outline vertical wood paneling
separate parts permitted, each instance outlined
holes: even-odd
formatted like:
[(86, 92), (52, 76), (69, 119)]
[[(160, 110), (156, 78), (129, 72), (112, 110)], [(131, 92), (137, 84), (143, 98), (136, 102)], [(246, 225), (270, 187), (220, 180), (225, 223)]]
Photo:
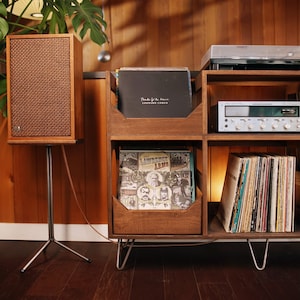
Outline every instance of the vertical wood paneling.
[[(229, 9), (233, 9), (233, 13), (237, 8), (234, 6), (230, 7), (227, 1), (221, 1), (219, 7), (218, 5), (217, 14), (217, 18), (219, 25), (219, 27), (217, 31), (218, 41), (219, 39), (219, 44), (229, 44), (232, 37), (236, 34), (234, 30), (233, 23), (227, 21), (230, 20), (229, 13)], [(234, 35), (232, 36), (229, 34), (224, 35), (224, 32), (230, 32)]]
[(274, 12), (274, 2), (272, 1), (263, 1), (262, 6), (262, 19), (263, 17), (262, 26), (263, 38), (263, 42), (262, 44), (270, 45), (275, 43), (275, 22), (274, 17), (275, 19)]
[[(287, 44), (298, 45), (300, 41), (300, 5), (298, 0), (200, 0), (108, 0), (103, 2), (108, 23), (108, 31), (111, 41), (112, 60), (108, 63), (101, 63), (96, 59), (101, 47), (94, 45), (89, 39), (84, 40), (84, 71), (88, 72), (115, 69), (124, 66), (186, 66), (193, 70), (199, 70), (202, 56), (211, 44), (272, 44), (283, 45)], [(86, 94), (85, 101), (86, 106), (85, 139), (82, 144), (65, 147), (80, 204), (90, 221), (94, 223), (107, 223), (107, 205), (105, 133), (106, 120), (105, 115), (105, 80), (86, 80), (85, 85)], [(41, 146), (11, 146), (6, 144), (6, 133), (0, 135), (0, 180), (1, 184), (0, 195), (0, 222), (47, 222), (46, 160), (45, 148)], [(60, 147), (53, 148), (54, 177), (55, 221), (65, 223), (80, 223), (84, 221), (75, 203), (64, 166)], [(95, 4), (102, 5), (102, 0), (95, 0)], [(212, 177), (217, 174), (212, 170)]]
[(218, 29), (219, 31), (218, 25), (218, 21), (217, 6), (212, 4), (214, 1), (209, 2), (208, 0), (204, 1), (205, 5), (204, 4), (201, 11), (201, 15), (202, 13), (204, 17), (204, 26), (201, 31), (202, 31), (202, 38), (204, 39), (204, 43), (205, 51), (203, 48), (203, 54), (207, 49), (207, 45), (218, 43), (216, 42), (217, 40), (219, 44), (218, 37)]
[(252, 11), (252, 2), (250, 1), (240, 1), (239, 7), (240, 21), (240, 41), (237, 42), (243, 44), (249, 45), (247, 44), (253, 44), (252, 39), (252, 25), (253, 21), (252, 16), (253, 16)]
[[(37, 175), (36, 182), (37, 190), (38, 202), (37, 200), (38, 210), (38, 218), (37, 222), (44, 223), (46, 223), (48, 218), (47, 212), (48, 208), (47, 196), (47, 169), (46, 154), (46, 150), (45, 146), (36, 146), (36, 150), (37, 166), (36, 164)], [(17, 221), (22, 223), (22, 220)], [(32, 184), (34, 184), (34, 181), (32, 181)]]
[(253, 44), (257, 44), (259, 45), (264, 44), (263, 27), (263, 3), (264, 1), (259, 2), (255, 0), (251, 0), (251, 17), (252, 21), (251, 28), (251, 39)]
[(39, 178), (37, 173), (40, 166), (38, 159), (37, 152), (38, 150), (36, 146), (28, 145), (16, 145), (12, 147), (13, 162), (14, 190), (14, 198), (15, 220), (17, 222), (37, 222), (39, 218), (39, 205), (38, 184), (42, 178)]
[(278, 45), (284, 45), (287, 43), (286, 30), (286, 14), (285, 16), (286, 9), (286, 5), (287, 5), (286, 1), (278, 0), (274, 0), (274, 23), (275, 39), (274, 43)]
[[(169, 19), (170, 10), (169, 6), (170, 6), (169, 2), (166, 1), (162, 6), (162, 11), (157, 15), (160, 17), (158, 17), (154, 15), (152, 19), (154, 22), (159, 24), (159, 39), (158, 50), (159, 48), (158, 55), (158, 61), (160, 66), (166, 66), (171, 65), (171, 59), (169, 53), (168, 53), (171, 46), (170, 43), (170, 39), (171, 25)], [(160, 9), (155, 0), (156, 11), (160, 10)], [(158, 42), (154, 40), (155, 41), (152, 41), (154, 45)], [(149, 52), (150, 52), (152, 56), (151, 47)]]
[(148, 62), (147, 66), (166, 66), (170, 65), (170, 58), (168, 54), (165, 50), (170, 48), (170, 42), (168, 37), (170, 36), (170, 24), (168, 16), (169, 16), (169, 1), (161, 1), (161, 5), (157, 7), (156, 1), (151, 1), (148, 9), (148, 13), (149, 17), (147, 21), (147, 29), (148, 37), (147, 35), (148, 45), (147, 50)]
[(295, 45), (299, 43), (299, 33), (298, 29), (299, 17), (299, 11), (300, 7), (299, 2), (298, 0), (290, 0), (286, 5), (285, 16), (286, 14), (286, 43), (289, 44)]
[(105, 79), (98, 79), (96, 80), (85, 80), (85, 89), (86, 109), (85, 113), (86, 117), (85, 140), (86, 138), (85, 149), (86, 173), (85, 172), (86, 198), (86, 212), (91, 223), (98, 223), (100, 219), (102, 223), (107, 223), (107, 186), (108, 178), (107, 174), (106, 143), (106, 101), (105, 97), (106, 93)]
[(182, 0), (180, 1), (171, 1), (170, 4), (169, 16), (170, 24), (170, 47), (167, 53), (170, 57), (171, 63), (175, 65), (175, 62), (181, 62), (181, 65), (185, 66), (189, 66), (193, 64), (193, 25), (191, 16), (193, 15), (192, 1), (186, 1)]
[(12, 163), (12, 148), (6, 143), (7, 135), (7, 122), (0, 114), (0, 183), (0, 222), (9, 222), (14, 221), (15, 217), (14, 212), (14, 204), (13, 193), (14, 183)]
[(191, 17), (193, 24), (193, 66), (197, 66), (196, 68), (201, 66), (201, 58), (204, 53), (205, 45), (205, 38), (203, 33), (203, 29), (205, 25), (205, 17), (203, 13), (200, 13), (204, 9), (204, 5), (203, 1), (199, 1), (195, 0), (193, 2), (193, 11), (197, 11), (199, 12), (198, 14), (192, 13)]
[(55, 148), (55, 154), (56, 162), (55, 166), (57, 171), (56, 178), (56, 184), (57, 190), (56, 199), (56, 223), (83, 223), (84, 221), (83, 217), (77, 205), (76, 200), (77, 197), (78, 204), (86, 215), (86, 201), (85, 192), (86, 186), (85, 177), (86, 173), (85, 162), (85, 150), (84, 144), (88, 141), (84, 141), (75, 145), (68, 145), (64, 147), (69, 168), (76, 195), (76, 199), (75, 197), (69, 181), (63, 156), (62, 148), (59, 146)]
[[(237, 39), (240, 39), (240, 29), (241, 25), (240, 18), (239, 10), (240, 2), (239, 0), (232, 0), (227, 2), (227, 15), (228, 19), (224, 23), (228, 23), (226, 33), (227, 31), (225, 40), (226, 40), (226, 44), (238, 44)], [(226, 32), (224, 31), (221, 29), (222, 32)], [(204, 46), (207, 47), (207, 45)]]

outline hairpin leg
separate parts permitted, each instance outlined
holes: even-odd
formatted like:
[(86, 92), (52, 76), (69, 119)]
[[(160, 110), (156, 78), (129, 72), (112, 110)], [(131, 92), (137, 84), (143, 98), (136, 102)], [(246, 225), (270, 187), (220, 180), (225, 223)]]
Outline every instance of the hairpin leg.
[(261, 267), (258, 266), (257, 260), (254, 253), (251, 243), (249, 239), (247, 239), (247, 240), (250, 250), (254, 264), (257, 270), (264, 270), (266, 266), (267, 257), (268, 255), (269, 239), (266, 239), (266, 243), (265, 246), (263, 262)]
[(134, 239), (130, 240), (128, 240), (125, 242), (122, 241), (122, 239), (118, 239), (117, 258), (116, 266), (118, 270), (123, 270), (125, 266), (132, 249), (135, 241)]

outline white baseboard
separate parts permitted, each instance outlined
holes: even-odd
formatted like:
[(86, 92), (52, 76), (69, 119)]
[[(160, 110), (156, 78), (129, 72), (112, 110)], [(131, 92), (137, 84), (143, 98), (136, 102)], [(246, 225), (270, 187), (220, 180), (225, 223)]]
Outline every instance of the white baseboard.
[[(93, 229), (90, 225), (82, 224), (54, 224), (54, 237), (59, 241), (76, 241), (99, 242), (104, 242), (108, 241), (104, 238), (108, 236), (108, 224), (102, 224), (92, 225)], [(21, 240), (42, 241), (48, 239), (48, 224), (32, 223), (0, 223), (0, 240)]]
[[(108, 230), (108, 225), (106, 224), (89, 225), (83, 224), (54, 224), (54, 232), (55, 238), (59, 241), (66, 241), (101, 242), (107, 242)], [(0, 240), (19, 240), (42, 241), (48, 239), (48, 224), (32, 223), (0, 223)], [(246, 239), (221, 239), (214, 241), (206, 240), (198, 241), (202, 243), (219, 242), (246, 242)], [(270, 242), (300, 242), (299, 238), (286, 239), (282, 238), (280, 239), (270, 239)], [(198, 240), (164, 240), (160, 239), (159, 242), (171, 242), (175, 243), (186, 242), (197, 243)], [(158, 240), (146, 239), (148, 240), (142, 240), (145, 242), (154, 243)], [(265, 239), (253, 239), (250, 241), (254, 242), (265, 241)]]

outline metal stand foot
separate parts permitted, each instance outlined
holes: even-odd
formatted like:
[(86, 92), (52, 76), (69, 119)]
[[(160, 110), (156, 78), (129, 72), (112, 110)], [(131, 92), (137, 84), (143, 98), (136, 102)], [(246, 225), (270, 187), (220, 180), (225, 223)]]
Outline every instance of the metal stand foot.
[(254, 264), (257, 270), (261, 270), (260, 271), (265, 269), (266, 265), (267, 258), (268, 254), (269, 240), (270, 239), (266, 239), (266, 243), (265, 248), (263, 262), (261, 267), (258, 266), (257, 260), (254, 253), (251, 243), (249, 239), (247, 239), (247, 240), (250, 250)]
[(125, 266), (132, 249), (135, 241), (134, 239), (130, 240), (128, 240), (125, 242), (122, 241), (122, 239), (118, 239), (117, 258), (116, 266), (118, 270), (123, 270)]
[(37, 257), (48, 247), (51, 242), (53, 242), (58, 245), (83, 259), (88, 262), (92, 261), (88, 258), (80, 254), (74, 250), (59, 242), (55, 240), (54, 235), (54, 229), (53, 206), (53, 191), (52, 168), (52, 148), (51, 144), (46, 146), (47, 162), (47, 177), (48, 199), (48, 232), (49, 238), (48, 240), (38, 251), (21, 270), (23, 274), (26, 270)]

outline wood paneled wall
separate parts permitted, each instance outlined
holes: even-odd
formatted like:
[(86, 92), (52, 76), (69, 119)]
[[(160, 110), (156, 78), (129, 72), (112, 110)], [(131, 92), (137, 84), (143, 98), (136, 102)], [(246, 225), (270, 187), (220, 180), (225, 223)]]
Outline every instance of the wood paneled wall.
[[(211, 44), (253, 44), (298, 45), (300, 41), (300, 2), (296, 0), (168, 0), (106, 0), (104, 6), (105, 16), (108, 24), (107, 33), (111, 41), (109, 47), (112, 53), (112, 60), (108, 63), (101, 63), (97, 61), (97, 55), (101, 49), (86, 41), (84, 61), (86, 71), (111, 70), (124, 66), (185, 66), (197, 71), (200, 67), (202, 57)], [(97, 0), (100, 6), (102, 0)]]
[[(108, 63), (101, 63), (96, 59), (101, 47), (92, 44), (88, 39), (84, 40), (84, 72), (90, 72), (115, 69), (124, 66), (188, 66), (192, 71), (200, 68), (202, 56), (211, 44), (257, 44), (296, 45), (300, 43), (300, 1), (295, 0), (145, 0), (106, 0), (104, 6), (106, 19), (108, 23), (107, 33), (110, 39), (109, 49), (112, 53), (112, 60)], [(107, 223), (106, 155), (105, 125), (105, 80), (101, 79), (85, 80), (85, 139), (82, 144), (66, 146), (66, 152), (79, 201), (81, 206), (89, 221), (93, 223)], [(14, 146), (6, 145), (6, 128), (0, 135), (0, 222), (47, 222), (46, 151), (44, 147), (32, 145)], [(86, 223), (78, 208), (70, 187), (64, 165), (60, 146), (53, 146), (54, 177), (55, 223)], [(96, 0), (95, 3), (102, 5), (102, 0)], [(2, 118), (0, 124), (4, 124)]]

